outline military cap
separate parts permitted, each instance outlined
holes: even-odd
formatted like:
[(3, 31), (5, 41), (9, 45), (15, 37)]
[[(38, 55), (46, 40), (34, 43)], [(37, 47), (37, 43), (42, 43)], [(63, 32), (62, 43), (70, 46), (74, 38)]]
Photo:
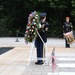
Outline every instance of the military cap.
[(40, 13), (40, 17), (44, 17), (48, 14), (44, 12), (42, 13)]

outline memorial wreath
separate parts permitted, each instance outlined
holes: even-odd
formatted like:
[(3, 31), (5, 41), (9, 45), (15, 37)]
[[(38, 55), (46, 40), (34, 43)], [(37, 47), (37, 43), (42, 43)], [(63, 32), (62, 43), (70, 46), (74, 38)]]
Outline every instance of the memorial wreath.
[(28, 17), (28, 22), (26, 27), (25, 36), (24, 34), (25, 38), (25, 40), (28, 44), (28, 42), (32, 42), (37, 36), (37, 32), (39, 28), (41, 28), (40, 18), (39, 14), (41, 13), (35, 11), (33, 12), (31, 12)]

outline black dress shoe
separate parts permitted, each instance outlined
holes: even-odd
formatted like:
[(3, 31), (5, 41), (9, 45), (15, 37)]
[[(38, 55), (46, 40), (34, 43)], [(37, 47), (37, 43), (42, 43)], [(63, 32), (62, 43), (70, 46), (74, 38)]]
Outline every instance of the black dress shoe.
[(65, 48), (69, 48), (71, 47), (67, 47)]
[(40, 65), (44, 64), (42, 63), (44, 62), (35, 62), (35, 64)]

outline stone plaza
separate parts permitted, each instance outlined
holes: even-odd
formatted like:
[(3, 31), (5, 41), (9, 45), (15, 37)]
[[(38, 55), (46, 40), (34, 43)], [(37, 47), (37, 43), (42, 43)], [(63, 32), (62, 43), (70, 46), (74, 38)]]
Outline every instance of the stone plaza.
[[(48, 63), (50, 64), (44, 65), (37, 65), (35, 64), (36, 60), (36, 50), (35, 45), (32, 52), (31, 59), (30, 58), (30, 54), (31, 48), (33, 44), (34, 43), (30, 43), (26, 44), (24, 39), (23, 37), (19, 37), (18, 40), (18, 42), (16, 42), (16, 37), (1, 37), (0, 40), (0, 75), (75, 75), (75, 43), (71, 44), (71, 48), (65, 48), (65, 40), (62, 38), (48, 38), (48, 42), (46, 43), (47, 49), (47, 56), (49, 61)], [(52, 68), (51, 61), (50, 55), (51, 57), (51, 53), (54, 47), (55, 47), (56, 64), (57, 65), (55, 70), (53, 72)], [(28, 62), (30, 61), (30, 63)], [(29, 63), (29, 66), (28, 64)]]

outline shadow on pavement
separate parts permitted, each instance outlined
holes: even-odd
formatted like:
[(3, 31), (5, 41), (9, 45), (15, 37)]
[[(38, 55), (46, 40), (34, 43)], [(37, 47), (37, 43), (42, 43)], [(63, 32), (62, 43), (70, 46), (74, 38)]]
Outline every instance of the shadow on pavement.
[(0, 55), (9, 51), (13, 49), (15, 47), (1, 47), (0, 50)]

